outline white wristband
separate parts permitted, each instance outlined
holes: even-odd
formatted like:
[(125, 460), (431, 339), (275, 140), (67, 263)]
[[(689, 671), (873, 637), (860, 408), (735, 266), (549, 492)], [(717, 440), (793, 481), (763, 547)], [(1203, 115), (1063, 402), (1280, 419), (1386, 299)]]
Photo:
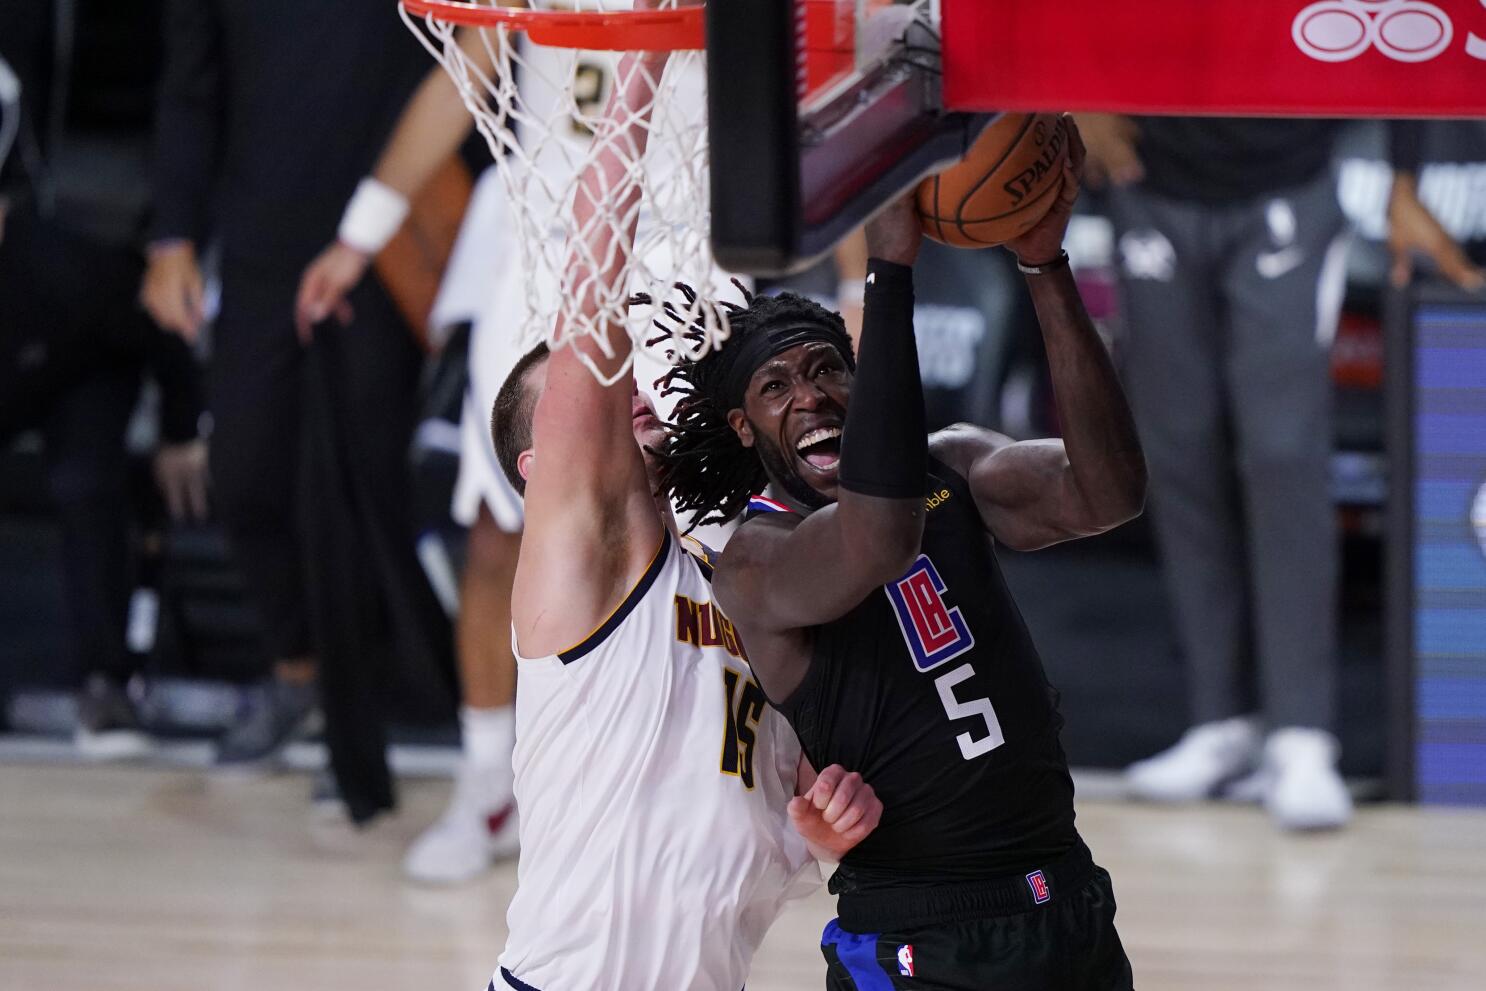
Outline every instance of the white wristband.
[(361, 180), (343, 215), (338, 230), (338, 239), (349, 246), (368, 255), (374, 255), (380, 252), (399, 230), (409, 211), (409, 201), (404, 195), (374, 178), (368, 177)]

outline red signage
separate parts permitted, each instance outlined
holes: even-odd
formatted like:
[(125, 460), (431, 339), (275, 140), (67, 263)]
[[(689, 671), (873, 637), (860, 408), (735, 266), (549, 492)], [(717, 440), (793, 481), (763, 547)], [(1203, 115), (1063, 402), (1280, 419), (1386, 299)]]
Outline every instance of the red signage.
[(1486, 117), (1486, 0), (1106, 0), (943, 0), (944, 98), (950, 108), (966, 110), (1103, 110), (1119, 112), (1241, 115)]

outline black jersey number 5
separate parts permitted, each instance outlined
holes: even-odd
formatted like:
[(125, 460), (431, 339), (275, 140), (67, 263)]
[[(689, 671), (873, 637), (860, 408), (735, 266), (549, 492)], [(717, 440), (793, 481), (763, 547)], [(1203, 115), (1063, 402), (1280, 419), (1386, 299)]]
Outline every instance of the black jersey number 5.
[(947, 715), (951, 720), (974, 717), (983, 718), (987, 731), (985, 736), (976, 739), (970, 732), (961, 733), (955, 738), (965, 760), (971, 760), (998, 748), (1005, 742), (1003, 733), (992, 704), (988, 698), (977, 698), (962, 702), (956, 696), (954, 690), (957, 685), (973, 676), (974, 671), (969, 663), (965, 663), (935, 679), (935, 686)]
[[(944, 597), (947, 587), (931, 559), (924, 553), (903, 577), (885, 587), (915, 668), (926, 675), (974, 648), (975, 638), (959, 608), (950, 606)], [(992, 704), (987, 697), (962, 701), (955, 696), (955, 687), (975, 674), (973, 667), (967, 662), (935, 677), (935, 686), (946, 713), (951, 720), (978, 717), (984, 720), (987, 732), (979, 738), (969, 732), (958, 734), (957, 741), (964, 759), (972, 760), (1004, 744), (1004, 736)]]

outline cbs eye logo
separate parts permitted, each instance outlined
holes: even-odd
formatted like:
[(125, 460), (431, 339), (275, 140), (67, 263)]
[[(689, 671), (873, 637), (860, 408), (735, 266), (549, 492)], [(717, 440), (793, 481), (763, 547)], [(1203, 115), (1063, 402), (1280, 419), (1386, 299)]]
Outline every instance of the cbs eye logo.
[[(1409, 63), (1430, 61), (1448, 49), (1454, 37), (1454, 27), (1450, 16), (1441, 7), (1423, 0), (1322, 0), (1305, 7), (1292, 22), (1292, 38), (1301, 51), (1315, 60), (1332, 63), (1349, 61), (1374, 48), (1394, 61)], [(1469, 32), (1465, 46), (1466, 55), (1486, 61), (1486, 39)]]

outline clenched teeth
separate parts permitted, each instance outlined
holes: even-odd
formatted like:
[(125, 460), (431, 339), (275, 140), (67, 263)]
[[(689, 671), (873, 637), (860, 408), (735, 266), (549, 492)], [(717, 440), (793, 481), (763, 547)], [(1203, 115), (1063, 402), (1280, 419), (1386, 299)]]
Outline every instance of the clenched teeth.
[(809, 446), (840, 437), (842, 433), (841, 428), (818, 428), (803, 436), (797, 443), (797, 450), (803, 450)]

